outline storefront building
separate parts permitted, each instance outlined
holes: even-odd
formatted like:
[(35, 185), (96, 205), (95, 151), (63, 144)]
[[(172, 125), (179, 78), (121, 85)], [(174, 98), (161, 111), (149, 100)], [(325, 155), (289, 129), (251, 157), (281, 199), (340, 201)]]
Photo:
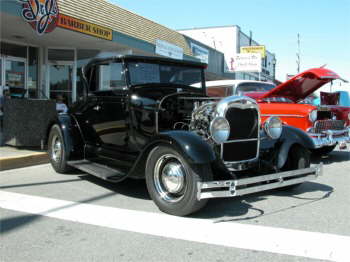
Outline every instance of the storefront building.
[(230, 26), (209, 27), (203, 28), (184, 29), (177, 31), (187, 36), (207, 45), (224, 54), (224, 63), (223, 67), (224, 75), (227, 78), (237, 79), (258, 80), (274, 82), (275, 81), (276, 59), (275, 55), (268, 50), (264, 50), (261, 63), (261, 72), (236, 72), (232, 66), (235, 55), (241, 52), (242, 47), (265, 47), (259, 44), (257, 41), (253, 40), (251, 35), (249, 36), (242, 31), (239, 26), (235, 25)]
[[(222, 64), (216, 60), (223, 60), (223, 54), (201, 43), (192, 44), (184, 35), (123, 9), (104, 0), (87, 1), (73, 0), (2, 0), (0, 8), (1, 12), (0, 65), (0, 84), (3, 89), (9, 89), (12, 96), (31, 98), (56, 99), (60, 95), (64, 97), (65, 103), (70, 104), (76, 100), (81, 90), (80, 68), (93, 58), (125, 54), (169, 56), (178, 59), (201, 61), (213, 64), (208, 66), (208, 73), (214, 78), (222, 77)], [(197, 53), (192, 52), (197, 49)]]

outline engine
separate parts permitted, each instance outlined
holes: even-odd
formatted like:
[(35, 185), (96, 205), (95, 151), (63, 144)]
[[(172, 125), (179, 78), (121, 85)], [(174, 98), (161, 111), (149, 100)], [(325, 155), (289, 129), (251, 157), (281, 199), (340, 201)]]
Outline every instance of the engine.
[(208, 102), (206, 101), (201, 103), (197, 102), (195, 104), (194, 109), (192, 113), (191, 120), (189, 127), (190, 130), (195, 132), (197, 133), (207, 140), (211, 137), (210, 132), (210, 124), (214, 117), (215, 112), (215, 108), (217, 103), (213, 102)]
[(239, 162), (257, 160), (259, 153), (260, 112), (255, 101), (247, 97), (237, 97), (233, 96), (224, 98), (220, 100), (216, 98), (185, 96), (180, 95), (163, 102), (162, 107), (164, 112), (167, 116), (167, 120), (161, 123), (168, 122), (172, 123), (171, 129), (180, 129), (195, 132), (208, 142), (217, 148), (224, 163), (228, 165)]

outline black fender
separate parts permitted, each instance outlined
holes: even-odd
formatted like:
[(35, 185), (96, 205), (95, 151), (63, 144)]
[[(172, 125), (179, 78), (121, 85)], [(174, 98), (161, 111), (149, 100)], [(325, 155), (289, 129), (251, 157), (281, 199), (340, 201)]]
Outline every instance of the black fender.
[(79, 160), (84, 158), (84, 144), (79, 127), (76, 121), (71, 115), (67, 114), (59, 114), (55, 122), (50, 126), (50, 130), (55, 123), (59, 126), (63, 136), (64, 140), (65, 147), (67, 151), (67, 160)]
[(296, 144), (304, 147), (310, 150), (315, 149), (315, 145), (314, 143), (308, 134), (302, 130), (301, 129), (290, 126), (285, 125), (284, 127), (283, 125), (283, 130), (281, 136), (278, 140), (278, 144), (280, 144), (278, 155), (277, 166), (279, 168), (283, 167), (288, 157), (289, 151), (292, 146)]
[(140, 177), (140, 174), (143, 173), (148, 156), (152, 149), (159, 145), (168, 145), (172, 146), (179, 151), (186, 160), (193, 164), (207, 164), (213, 162), (216, 158), (215, 152), (210, 145), (206, 142), (198, 135), (192, 132), (188, 131), (169, 131), (165, 132), (162, 132), (153, 137), (147, 144), (143, 149), (137, 159), (135, 164), (129, 173), (129, 176), (136, 178)]
[(169, 131), (167, 132), (162, 132), (153, 139), (152, 138), (152, 143), (157, 143), (166, 141), (173, 146), (178, 149), (189, 162), (195, 164), (199, 164), (210, 163), (216, 159), (215, 153), (211, 146), (207, 142), (203, 140), (203, 138), (193, 132), (187, 131)]

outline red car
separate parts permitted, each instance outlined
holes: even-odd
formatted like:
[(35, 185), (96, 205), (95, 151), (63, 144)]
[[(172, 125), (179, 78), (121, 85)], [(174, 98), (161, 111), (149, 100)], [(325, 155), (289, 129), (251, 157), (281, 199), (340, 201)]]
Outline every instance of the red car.
[(270, 83), (246, 80), (232, 80), (210, 81), (206, 82), (208, 96), (247, 95), (257, 100), (261, 110), (263, 122), (272, 116), (278, 116), (284, 124), (296, 127), (308, 133), (313, 142), (316, 149), (314, 153), (325, 154), (330, 153), (338, 143), (341, 148), (346, 148), (346, 143), (350, 143), (350, 108), (337, 106), (317, 106), (301, 102), (322, 86), (336, 79), (341, 79), (338, 75), (330, 70), (323, 68), (316, 68), (302, 72), (289, 80), (277, 86)]

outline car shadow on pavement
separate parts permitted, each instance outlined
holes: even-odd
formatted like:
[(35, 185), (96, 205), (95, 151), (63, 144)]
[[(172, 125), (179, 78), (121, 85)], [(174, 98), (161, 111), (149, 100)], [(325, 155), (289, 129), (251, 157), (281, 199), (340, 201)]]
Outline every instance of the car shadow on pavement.
[(126, 179), (120, 182), (116, 183), (112, 183), (91, 175), (84, 175), (86, 174), (80, 176), (79, 175), (80, 179), (88, 181), (96, 185), (107, 189), (117, 194), (118, 194), (134, 198), (142, 199), (147, 200), (151, 200), (151, 199), (148, 193), (145, 180), (141, 179), (138, 180), (134, 179)]
[(38, 221), (38, 220), (43, 217), (40, 215), (29, 214), (25, 215), (21, 215), (13, 217), (8, 218), (0, 219), (0, 233), (3, 234), (9, 233), (14, 230), (18, 230), (20, 228), (29, 224), (31, 224)]
[(57, 184), (68, 183), (81, 181), (81, 179), (71, 179), (67, 180), (52, 181), (42, 182), (32, 183), (20, 184), (8, 185), (0, 186), (0, 189), (19, 188), (27, 187), (40, 186), (46, 185)]
[[(211, 199), (206, 206), (199, 212), (191, 216), (192, 218), (209, 219), (217, 219), (214, 223), (252, 220), (256, 221), (259, 217), (271, 215), (316, 202), (328, 198), (333, 192), (333, 188), (323, 184), (312, 182), (306, 182), (294, 189), (290, 190), (275, 189), (235, 198), (223, 198)], [(276, 196), (294, 198), (304, 200), (302, 203), (290, 205), (273, 211), (266, 211), (255, 206), (254, 203), (266, 200), (269, 195)], [(310, 192), (318, 192), (320, 193), (318, 197), (307, 197), (301, 196), (305, 193), (309, 193)]]

